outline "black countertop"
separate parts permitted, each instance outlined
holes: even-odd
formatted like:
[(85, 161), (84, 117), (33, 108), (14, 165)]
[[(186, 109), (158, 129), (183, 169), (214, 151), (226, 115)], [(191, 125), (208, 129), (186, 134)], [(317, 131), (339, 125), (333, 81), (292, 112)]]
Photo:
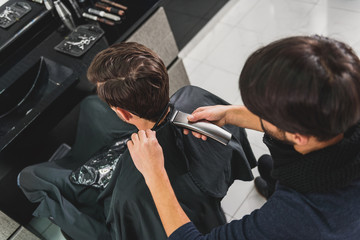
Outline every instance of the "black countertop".
[[(69, 32), (59, 30), (61, 22), (55, 11), (53, 12), (47, 11), (44, 6), (30, 1), (26, 1), (32, 8), (32, 10), (12, 26), (6, 29), (0, 28), (0, 77), (7, 71), (22, 58), (38, 45), (43, 46), (43, 54), (53, 54), (53, 47), (61, 41), (49, 42), (48, 37), (51, 35), (59, 35), (60, 40), (64, 38)], [(132, 34), (157, 8), (163, 4), (164, 0), (121, 0), (120, 3), (128, 7), (124, 16), (121, 16), (121, 21), (113, 26), (109, 26), (100, 22), (100, 27), (105, 30), (105, 38), (111, 46), (114, 42), (122, 42)], [(93, 23), (91, 24), (98, 24), (98, 22), (82, 18), (80, 19), (74, 18), (77, 25)], [(93, 7), (93, 0), (89, 0), (86, 5), (82, 8), (85, 13), (88, 7)], [(6, 4), (0, 7), (0, 13), (5, 7), (20, 0), (10, 0)], [(86, 60), (89, 56), (83, 56), (80, 61)], [(67, 0), (62, 0), (66, 6)], [(72, 7), (68, 7), (71, 12)], [(9, 62), (13, 63), (10, 66)]]
[[(86, 76), (86, 72), (89, 65), (94, 56), (100, 51), (104, 49), (114, 42), (120, 42), (126, 40), (162, 3), (162, 1), (156, 0), (122, 0), (120, 3), (128, 7), (120, 23), (113, 26), (109, 26), (105, 24), (83, 19), (76, 20), (80, 24), (94, 24), (99, 25), (105, 32), (104, 37), (94, 44), (88, 52), (80, 57), (75, 57), (64, 54), (54, 50), (54, 47), (64, 39), (70, 33), (60, 25), (60, 20), (56, 17), (54, 17), (52, 12), (46, 10), (44, 6), (32, 2), (28, 2), (32, 8), (31, 12), (26, 15), (18, 22), (7, 29), (0, 29), (0, 94), (9, 88), (26, 75), (30, 68), (42, 58), (48, 59), (59, 66), (71, 69), (71, 74), (61, 87), (52, 94), (51, 98), (43, 98), (48, 104), (39, 104), (43, 107), (37, 111), (24, 115), (27, 111), (34, 108), (29, 107), (20, 120), (15, 118), (20, 116), (11, 117), (7, 116), (2, 119), (0, 111), (0, 124), (9, 126), (9, 128), (0, 129), (0, 151), (5, 147), (13, 140), (36, 118), (58, 97), (69, 87), (76, 84), (75, 88), (83, 93), (90, 92), (93, 88), (87, 81)], [(28, 24), (36, 18), (36, 23), (25, 31), (21, 29)], [(10, 5), (16, 0), (11, 0), (0, 8), (0, 12), (6, 5)], [(8, 124), (8, 121), (18, 121), (20, 125), (15, 127), (15, 123)], [(84, 12), (89, 5), (91, 8), (93, 3), (90, 2), (84, 9)], [(26, 85), (16, 84), (18, 88)], [(69, 105), (65, 101), (63, 105)], [(72, 104), (75, 105), (80, 99)], [(8, 133), (4, 132), (10, 130)]]

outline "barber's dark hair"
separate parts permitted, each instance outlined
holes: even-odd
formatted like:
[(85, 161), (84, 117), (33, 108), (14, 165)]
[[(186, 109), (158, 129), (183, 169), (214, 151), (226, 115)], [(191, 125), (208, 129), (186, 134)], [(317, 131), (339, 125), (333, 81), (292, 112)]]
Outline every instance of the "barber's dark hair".
[(87, 75), (90, 82), (97, 85), (97, 92), (99, 97), (111, 106), (122, 108), (142, 118), (153, 121), (157, 121), (169, 101), (169, 80), (167, 71), (163, 62), (157, 54), (143, 45), (132, 42), (127, 42), (113, 45), (97, 54), (93, 60), (88, 70)]
[(298, 133), (309, 136), (315, 136), (319, 140), (324, 141), (343, 133), (360, 120), (360, 61), (352, 49), (347, 45), (339, 41), (315, 35), (317, 36), (299, 36), (282, 39), (261, 48), (252, 54), (247, 60), (240, 76), (239, 85), (244, 104), (250, 111), (281, 129), (293, 133)]

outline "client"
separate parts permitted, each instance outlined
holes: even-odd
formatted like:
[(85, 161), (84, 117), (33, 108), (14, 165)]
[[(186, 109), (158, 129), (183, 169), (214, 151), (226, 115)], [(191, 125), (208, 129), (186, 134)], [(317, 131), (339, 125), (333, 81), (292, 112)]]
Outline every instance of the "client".
[(76, 140), (71, 152), (61, 159), (28, 167), (19, 174), (19, 186), (30, 201), (40, 203), (33, 215), (49, 218), (73, 239), (104, 239), (141, 240), (154, 239), (159, 240), (167, 238), (153, 200), (143, 177), (134, 165), (126, 145), (132, 133), (150, 128), (156, 131), (158, 140), (164, 151), (165, 165), (171, 184), (182, 207), (194, 224), (201, 232), (206, 233), (215, 227), (226, 223), (220, 202), (235, 179), (239, 179), (249, 181), (253, 179), (251, 168), (255, 166), (256, 162), (246, 137), (244, 129), (232, 126), (224, 126), (233, 135), (232, 144), (226, 146), (211, 140), (205, 142), (191, 136), (185, 136), (182, 131), (169, 121), (175, 110), (190, 112), (203, 105), (228, 104), (223, 100), (200, 88), (188, 86), (180, 90), (169, 100), (169, 81), (167, 71), (161, 59), (151, 50), (137, 43), (122, 43), (113, 46), (99, 53), (94, 59), (88, 71), (88, 79), (97, 86), (97, 93), (101, 100), (96, 96), (91, 96), (82, 101)]

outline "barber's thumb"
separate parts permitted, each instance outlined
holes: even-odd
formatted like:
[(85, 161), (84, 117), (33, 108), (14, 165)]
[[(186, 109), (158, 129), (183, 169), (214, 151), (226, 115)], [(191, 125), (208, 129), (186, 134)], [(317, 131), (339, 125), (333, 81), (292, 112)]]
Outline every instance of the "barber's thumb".
[(195, 116), (194, 115), (190, 115), (186, 118), (190, 121), (196, 121)]

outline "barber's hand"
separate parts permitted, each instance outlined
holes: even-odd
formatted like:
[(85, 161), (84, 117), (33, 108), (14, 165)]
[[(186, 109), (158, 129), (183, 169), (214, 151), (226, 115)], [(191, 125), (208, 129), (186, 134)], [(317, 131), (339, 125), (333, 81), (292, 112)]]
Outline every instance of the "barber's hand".
[[(188, 115), (188, 121), (193, 122), (204, 120), (211, 122), (220, 127), (225, 125), (226, 123), (226, 114), (228, 107), (229, 106), (221, 105), (218, 105), (214, 106), (209, 106), (197, 108), (189, 117)], [(192, 131), (192, 133), (195, 137), (200, 138), (205, 141), (207, 138), (206, 136), (196, 132)], [(188, 129), (184, 129), (184, 131), (183, 131), (185, 135), (189, 134), (190, 131)]]
[(136, 167), (144, 176), (145, 180), (149, 178), (155, 174), (164, 170), (164, 162), (163, 151), (156, 138), (156, 132), (149, 130), (143, 131), (145, 130), (141, 130), (137, 133), (132, 134), (131, 138), (132, 139), (128, 141), (127, 145), (134, 163)]

